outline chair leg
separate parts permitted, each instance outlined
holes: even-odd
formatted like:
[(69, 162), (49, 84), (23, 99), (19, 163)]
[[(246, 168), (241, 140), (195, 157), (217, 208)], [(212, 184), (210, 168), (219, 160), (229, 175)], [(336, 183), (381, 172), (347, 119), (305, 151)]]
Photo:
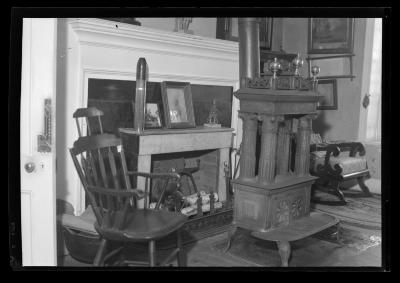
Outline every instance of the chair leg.
[(336, 234), (336, 240), (339, 244), (340, 242), (340, 230), (341, 232), (340, 221), (336, 226), (337, 229)]
[(340, 200), (340, 202), (344, 204), (344, 205), (347, 204), (347, 200), (346, 202), (343, 192), (340, 189), (340, 182), (338, 181), (333, 181), (332, 183), (332, 187), (333, 191), (335, 194)]
[(184, 252), (182, 245), (182, 231), (180, 228), (177, 232), (177, 247), (179, 250), (177, 256), (178, 266), (181, 267), (186, 267), (187, 265), (187, 261), (186, 252)]
[(234, 235), (235, 234), (237, 230), (237, 226), (233, 224), (231, 228), (229, 229), (228, 234), (228, 241), (226, 246), (224, 250), (224, 254), (225, 253), (230, 249), (233, 239)]
[(149, 257), (150, 267), (154, 267), (156, 262), (155, 247), (155, 241), (153, 240), (152, 239), (149, 243), (149, 248), (148, 246), (149, 250), (148, 248)]
[(365, 196), (370, 197), (372, 197), (373, 196), (370, 191), (368, 187), (366, 186), (364, 181), (364, 177), (358, 177), (357, 180), (359, 185)]
[(100, 243), (100, 245), (94, 260), (93, 263), (94, 266), (99, 266), (103, 264), (103, 260), (105, 253), (107, 249), (108, 242), (107, 240), (103, 238)]

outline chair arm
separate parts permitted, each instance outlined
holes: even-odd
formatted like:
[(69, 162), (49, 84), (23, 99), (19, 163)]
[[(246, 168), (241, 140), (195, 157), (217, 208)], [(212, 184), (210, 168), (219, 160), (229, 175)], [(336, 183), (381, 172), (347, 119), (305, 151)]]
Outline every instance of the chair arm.
[(140, 190), (136, 189), (124, 189), (120, 190), (106, 189), (108, 188), (94, 186), (88, 185), (88, 188), (90, 191), (105, 195), (111, 196), (122, 197), (131, 197), (133, 196), (139, 199), (143, 198), (144, 196), (144, 192)]
[(168, 173), (151, 173), (141, 172), (131, 171), (127, 171), (127, 174), (132, 175), (140, 176), (148, 178), (172, 178), (179, 179), (182, 177), (177, 173), (172, 173), (174, 172)]
[(330, 159), (331, 155), (335, 157), (339, 156), (339, 155), (341, 151), (340, 147), (335, 144), (328, 144), (326, 148), (326, 152), (325, 156), (324, 165), (319, 165), (317, 168), (318, 171), (328, 173), (334, 175), (339, 175), (341, 174), (343, 169), (342, 168), (339, 164), (335, 164), (333, 168), (330, 163)]
[(358, 152), (360, 156), (364, 156), (366, 152), (364, 147), (362, 143), (358, 142), (342, 142), (340, 143), (335, 143), (331, 144), (334, 145), (340, 148), (341, 152), (349, 151), (350, 152), (349, 155), (351, 157), (355, 157), (355, 156)]
[(358, 152), (359, 156), (364, 156), (366, 153), (365, 149), (363, 144), (359, 142), (352, 142), (351, 144), (350, 142), (350, 147), (351, 147), (349, 156), (351, 157), (355, 157), (356, 153), (357, 154)]

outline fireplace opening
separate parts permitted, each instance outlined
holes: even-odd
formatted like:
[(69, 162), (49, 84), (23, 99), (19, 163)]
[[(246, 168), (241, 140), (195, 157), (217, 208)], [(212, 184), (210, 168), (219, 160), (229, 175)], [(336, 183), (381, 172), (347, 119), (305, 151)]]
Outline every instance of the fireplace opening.
[[(195, 184), (194, 186), (189, 177), (183, 177), (181, 181), (181, 186), (180, 190), (184, 196), (192, 195), (198, 192), (203, 192), (207, 194), (211, 192), (217, 192), (218, 180), (218, 150), (202, 150), (200, 151), (195, 151), (174, 153), (162, 154), (157, 154), (152, 156), (152, 172), (158, 173), (167, 172), (178, 172), (186, 168), (195, 168), (192, 174)], [(151, 184), (151, 193), (150, 200), (153, 202), (157, 202), (160, 196), (162, 188), (162, 183)]]

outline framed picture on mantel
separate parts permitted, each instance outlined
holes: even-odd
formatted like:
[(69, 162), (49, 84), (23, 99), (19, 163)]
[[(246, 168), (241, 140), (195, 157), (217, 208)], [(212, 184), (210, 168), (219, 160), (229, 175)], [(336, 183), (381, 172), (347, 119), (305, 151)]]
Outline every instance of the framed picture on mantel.
[(163, 81), (161, 84), (161, 93), (163, 104), (165, 119), (165, 123), (167, 128), (192, 128), (196, 126), (194, 116), (194, 112), (192, 98), (191, 87), (190, 83), (180, 82)]
[(145, 123), (145, 128), (148, 129), (157, 128), (161, 128), (162, 126), (160, 114), (161, 110), (160, 112), (159, 105), (156, 103), (146, 103)]

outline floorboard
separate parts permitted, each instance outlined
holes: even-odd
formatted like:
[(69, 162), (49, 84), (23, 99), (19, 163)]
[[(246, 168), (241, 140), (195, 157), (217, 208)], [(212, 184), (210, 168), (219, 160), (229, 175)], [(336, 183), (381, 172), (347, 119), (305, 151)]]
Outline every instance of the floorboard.
[[(359, 246), (352, 249), (338, 249), (333, 251), (329, 256), (318, 258), (313, 253), (313, 246), (298, 247), (292, 254), (292, 258), (290, 264), (291, 267), (297, 267), (301, 266), (309, 267), (318, 262), (318, 266), (352, 266), (356, 267), (369, 266), (377, 267), (381, 266), (381, 244), (374, 246), (364, 247)], [(228, 253), (224, 253), (215, 249), (214, 244), (219, 241), (224, 240), (227, 236), (227, 232), (198, 241), (197, 243), (184, 247), (187, 253), (188, 267), (263, 267), (263, 265), (258, 264)], [(76, 261), (68, 255), (59, 258), (59, 266), (72, 266), (89, 267), (92, 265)], [(170, 263), (173, 266), (177, 266), (176, 259)], [(278, 258), (278, 252), (276, 249), (276, 255), (273, 255), (274, 258)], [(368, 229), (363, 231), (368, 234)], [(323, 240), (322, 243), (317, 243), (323, 246)], [(376, 235), (376, 231), (373, 233)]]

